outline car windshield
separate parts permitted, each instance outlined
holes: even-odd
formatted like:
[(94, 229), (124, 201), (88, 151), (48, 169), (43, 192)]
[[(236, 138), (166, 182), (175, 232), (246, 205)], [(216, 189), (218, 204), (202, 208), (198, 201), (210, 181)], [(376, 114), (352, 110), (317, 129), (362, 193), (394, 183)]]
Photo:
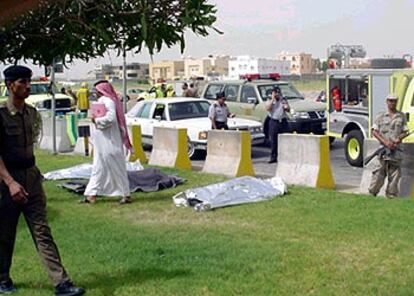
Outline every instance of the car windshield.
[(269, 84), (267, 85), (262, 85), (258, 86), (258, 88), (260, 95), (264, 101), (270, 98), (271, 96), (272, 90), (274, 86), (278, 86), (279, 87), (284, 98), (289, 100), (290, 99), (304, 99), (303, 97), (293, 85), (289, 84)]
[[(41, 83), (39, 84), (31, 84), (30, 89), (30, 95), (45, 94), (46, 94), (50, 93), (49, 88), (50, 88), (50, 84), (48, 83)], [(55, 94), (59, 93), (57, 87), (54, 85), (53, 87)], [(6, 94), (4, 95), (8, 96), (9, 94), (8, 90), (6, 90)]]
[(203, 101), (191, 101), (189, 102), (184, 102), (170, 103), (168, 106), (170, 118), (171, 121), (177, 120), (188, 119), (193, 118), (208, 117), (208, 114), (210, 103)]

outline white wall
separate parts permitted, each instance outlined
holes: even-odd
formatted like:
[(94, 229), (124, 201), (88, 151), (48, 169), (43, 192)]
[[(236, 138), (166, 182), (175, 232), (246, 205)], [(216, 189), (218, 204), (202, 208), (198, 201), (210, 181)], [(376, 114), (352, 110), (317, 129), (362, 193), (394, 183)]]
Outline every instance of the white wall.
[(260, 58), (253, 57), (249, 56), (237, 56), (229, 61), (229, 79), (239, 79), (239, 75), (250, 74), (261, 74), (278, 73), (282, 75), (286, 75), (290, 73), (290, 61), (282, 61), (274, 59)]

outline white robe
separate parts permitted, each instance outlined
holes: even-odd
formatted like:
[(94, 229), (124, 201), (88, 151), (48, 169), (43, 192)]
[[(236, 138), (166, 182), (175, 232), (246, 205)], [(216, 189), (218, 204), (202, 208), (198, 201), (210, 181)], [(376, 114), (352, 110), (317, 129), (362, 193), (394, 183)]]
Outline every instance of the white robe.
[(91, 139), (93, 147), (93, 162), (91, 178), (84, 193), (85, 196), (130, 196), (129, 184), (127, 175), (125, 159), (121, 133), (117, 120), (115, 102), (107, 97), (103, 96), (99, 98), (98, 102), (104, 104), (107, 112), (105, 116), (95, 119), (95, 128), (92, 129)]

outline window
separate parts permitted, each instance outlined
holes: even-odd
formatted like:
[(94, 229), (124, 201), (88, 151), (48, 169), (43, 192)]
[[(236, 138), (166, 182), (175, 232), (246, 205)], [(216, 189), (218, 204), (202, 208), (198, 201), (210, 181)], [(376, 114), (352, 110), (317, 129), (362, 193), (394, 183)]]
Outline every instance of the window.
[(140, 110), (137, 115), (137, 117), (142, 118), (149, 118), (150, 112), (151, 106), (152, 108), (152, 103), (146, 103)]
[(303, 99), (303, 97), (293, 85), (287, 84), (269, 84), (267, 85), (262, 85), (258, 87), (259, 92), (261, 97), (262, 97), (263, 101), (265, 101), (271, 97), (272, 90), (274, 86), (278, 86), (281, 90), (282, 94), (285, 99)]
[(239, 85), (227, 85), (224, 90), (226, 97), (227, 100), (230, 101), (236, 101), (237, 99), (239, 87)]
[(216, 96), (218, 92), (222, 89), (222, 85), (220, 84), (212, 84), (210, 85), (209, 85), (204, 95), (204, 98), (209, 99), (216, 99)]
[(240, 101), (244, 103), (248, 103), (248, 99), (251, 98), (257, 99), (256, 93), (254, 87), (250, 86), (243, 86), (242, 91), (241, 97)]
[(154, 115), (153, 113), (153, 118), (156, 119), (156, 117), (160, 116), (161, 120), (166, 120), (165, 111), (165, 105), (163, 104), (157, 104), (155, 108)]
[[(36, 94), (43, 94), (50, 93), (50, 84), (46, 83), (47, 84), (31, 84), (30, 91), (30, 93), (31, 95)], [(54, 92), (57, 93), (58, 93), (57, 87), (53, 86), (54, 88)]]
[(210, 105), (207, 101), (191, 101), (190, 102), (186, 102), (172, 103), (168, 105), (169, 113), (171, 121), (178, 120), (203, 117), (208, 117), (208, 113)]

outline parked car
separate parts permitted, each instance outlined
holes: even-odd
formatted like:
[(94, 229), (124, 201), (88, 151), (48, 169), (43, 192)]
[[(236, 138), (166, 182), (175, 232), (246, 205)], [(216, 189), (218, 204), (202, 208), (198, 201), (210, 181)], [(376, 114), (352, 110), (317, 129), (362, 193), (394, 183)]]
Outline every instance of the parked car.
[[(25, 101), (26, 103), (33, 106), (39, 110), (50, 110), (52, 106), (51, 101), (52, 98), (50, 90), (50, 82), (44, 81), (32, 81), (31, 84), (30, 93), (29, 97)], [(71, 111), (75, 110), (75, 100), (71, 97), (67, 95), (59, 93), (55, 85), (54, 88), (56, 103), (56, 114), (64, 114)], [(0, 86), (0, 100), (7, 100), (9, 94), (7, 88), (3, 82)]]
[[(208, 116), (208, 111), (211, 103), (204, 99), (190, 98), (181, 98), (152, 99), (138, 102), (126, 115), (127, 124), (131, 125), (135, 123), (140, 124), (141, 128), (143, 144), (152, 145), (153, 129), (155, 127), (187, 128), (188, 140), (188, 153), (190, 157), (193, 157), (197, 151), (207, 150), (207, 135), (209, 130), (211, 130), (211, 122)], [(229, 129), (234, 130), (247, 130), (251, 132), (252, 140), (252, 145), (261, 144), (264, 142), (264, 135), (260, 122), (236, 117), (228, 120)]]
[(289, 82), (266, 79), (258, 79), (256, 80), (216, 81), (208, 83), (203, 90), (201, 97), (212, 101), (216, 99), (216, 93), (225, 91), (226, 97), (226, 103), (229, 107), (231, 111), (241, 117), (256, 120), (262, 122), (266, 139), (269, 135), (269, 121), (268, 112), (265, 108), (265, 103), (271, 96), (272, 88), (277, 85), (281, 90), (283, 95), (288, 101), (291, 108), (288, 120), (291, 132), (304, 133), (324, 134), (326, 127), (326, 121), (325, 114), (326, 104), (309, 100), (305, 100), (298, 90)]
[(145, 90), (141, 88), (129, 88), (127, 91), (127, 95), (131, 101), (132, 100), (138, 99), (140, 94), (144, 92), (145, 92)]

